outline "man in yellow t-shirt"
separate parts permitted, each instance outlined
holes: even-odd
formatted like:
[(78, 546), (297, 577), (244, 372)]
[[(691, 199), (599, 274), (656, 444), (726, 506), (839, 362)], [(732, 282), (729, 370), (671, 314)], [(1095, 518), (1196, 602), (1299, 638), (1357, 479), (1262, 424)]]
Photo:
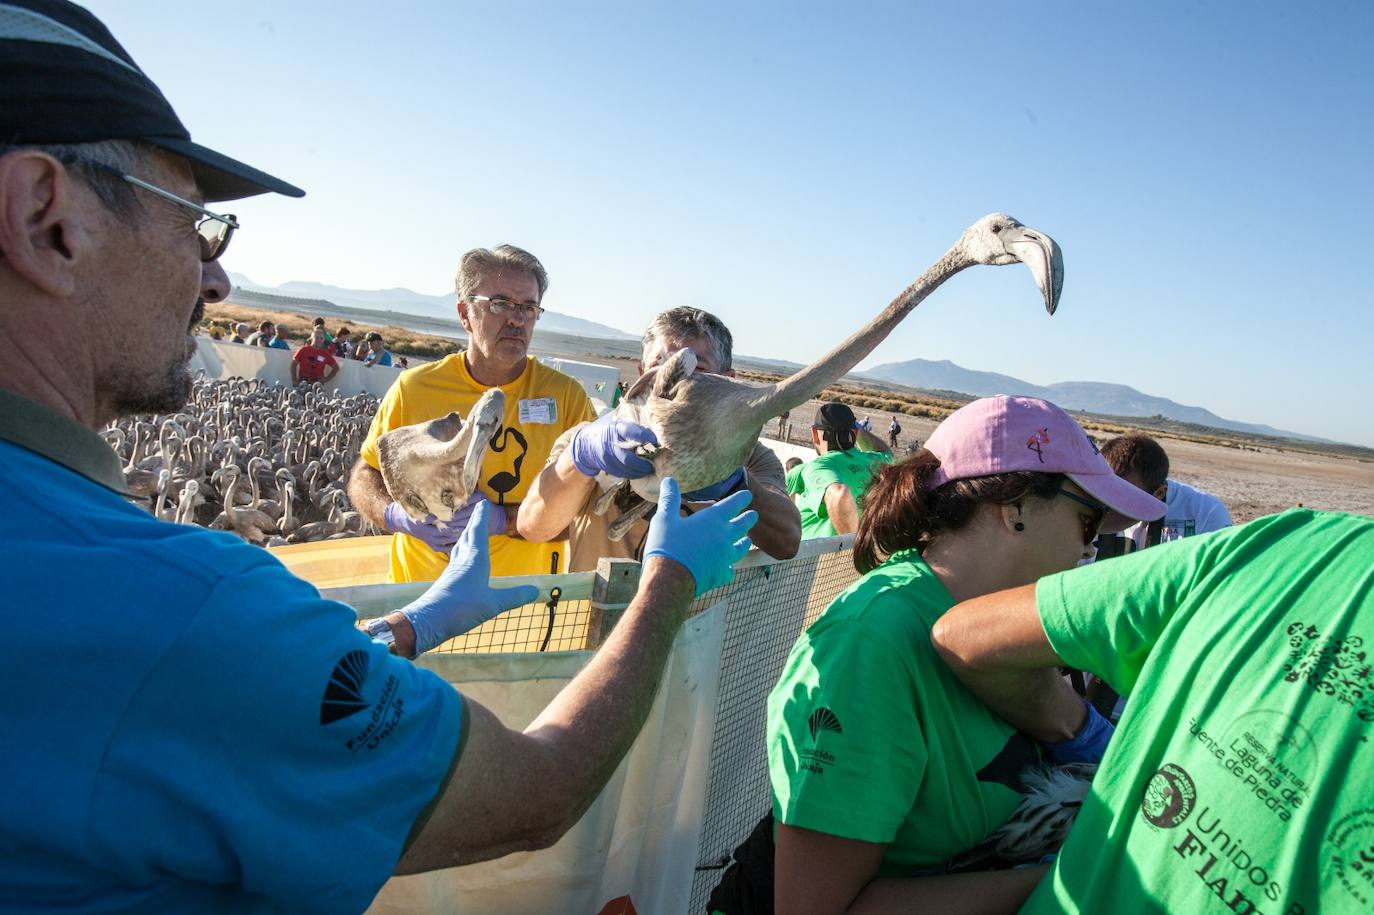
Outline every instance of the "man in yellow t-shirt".
[(469, 337), (469, 349), (402, 373), (381, 403), (350, 477), (348, 493), (355, 507), (374, 524), (392, 532), (390, 581), (433, 581), (441, 573), (471, 511), (458, 514), (448, 525), (411, 519), (389, 495), (378, 468), (377, 438), (391, 429), (434, 419), (456, 410), (465, 416), (483, 392), (497, 386), (505, 392), (505, 415), (483, 463), (479, 493), (493, 504), (488, 517), (493, 576), (544, 574), (566, 567), (566, 547), (563, 542), (531, 543), (515, 538), (515, 510), (544, 464), (555, 441), (563, 431), (596, 417), (589, 398), (575, 379), (547, 367), (527, 354), (548, 281), (543, 265), (532, 255), (514, 246), (503, 245), (493, 249), (473, 249), (462, 256), (456, 280), (458, 316)]

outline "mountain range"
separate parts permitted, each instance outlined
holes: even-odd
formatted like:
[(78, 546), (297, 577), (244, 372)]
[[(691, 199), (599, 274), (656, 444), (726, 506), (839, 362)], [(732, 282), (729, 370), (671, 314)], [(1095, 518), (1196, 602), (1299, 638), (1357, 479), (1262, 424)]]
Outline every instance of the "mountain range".
[[(228, 275), (236, 288), (249, 291), (304, 299), (323, 300), (347, 307), (394, 312), (456, 322), (454, 293), (443, 295), (428, 295), (400, 287), (381, 290), (357, 290), (309, 281), (291, 281), (274, 287), (256, 283), (244, 275), (232, 272)], [(540, 320), (539, 328), (580, 336), (615, 339), (638, 339), (638, 337), (606, 325), (546, 309)]]
[(1225, 419), (1202, 407), (1180, 404), (1170, 399), (1148, 395), (1126, 385), (1095, 382), (1070, 381), (1047, 385), (1036, 385), (1007, 375), (966, 369), (946, 360), (935, 361), (914, 359), (907, 361), (879, 365), (854, 375), (930, 390), (958, 392), (975, 396), (1006, 394), (1033, 396), (1048, 400), (1066, 409), (1123, 417), (1162, 417), (1181, 422), (1260, 435), (1287, 437), (1318, 442), (1330, 441), (1260, 424), (1254, 424)]

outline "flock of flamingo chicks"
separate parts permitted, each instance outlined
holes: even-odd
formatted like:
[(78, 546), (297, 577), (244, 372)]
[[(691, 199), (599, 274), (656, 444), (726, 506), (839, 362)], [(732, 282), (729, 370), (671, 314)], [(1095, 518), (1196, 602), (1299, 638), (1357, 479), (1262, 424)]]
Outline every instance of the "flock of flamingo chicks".
[(252, 379), (213, 380), (200, 371), (193, 381), (192, 397), (181, 413), (124, 418), (101, 432), (121, 460), (129, 492), (147, 501), (150, 511), (163, 520), (231, 531), (251, 543), (271, 546), (382, 533), (350, 506), (345, 491), (346, 476), (358, 455), (379, 400), (365, 393), (345, 398), (317, 384), (293, 388)]

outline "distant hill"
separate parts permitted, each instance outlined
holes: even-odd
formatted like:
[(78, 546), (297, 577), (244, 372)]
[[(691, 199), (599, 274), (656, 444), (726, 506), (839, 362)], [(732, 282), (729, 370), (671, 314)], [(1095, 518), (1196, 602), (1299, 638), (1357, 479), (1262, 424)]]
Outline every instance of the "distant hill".
[(904, 362), (883, 364), (857, 374), (861, 377), (869, 377), (928, 390), (959, 392), (975, 396), (1010, 394), (1038, 397), (1049, 400), (1067, 409), (1124, 417), (1164, 417), (1181, 422), (1260, 435), (1285, 437), (1331, 444), (1329, 440), (1278, 429), (1267, 425), (1246, 423), (1225, 419), (1202, 407), (1183, 405), (1169, 399), (1145, 394), (1125, 385), (1094, 382), (1066, 382), (1040, 386), (1003, 374), (966, 369), (947, 360), (934, 361), (914, 359)]
[[(403, 288), (379, 290), (356, 290), (308, 281), (292, 281), (273, 287), (256, 283), (242, 274), (229, 273), (235, 287), (246, 291), (311, 300), (323, 300), (338, 305), (375, 312), (389, 311), (457, 323), (453, 294), (431, 296)], [(540, 329), (581, 336), (611, 339), (638, 339), (638, 337), (609, 326), (548, 310), (539, 320)]]

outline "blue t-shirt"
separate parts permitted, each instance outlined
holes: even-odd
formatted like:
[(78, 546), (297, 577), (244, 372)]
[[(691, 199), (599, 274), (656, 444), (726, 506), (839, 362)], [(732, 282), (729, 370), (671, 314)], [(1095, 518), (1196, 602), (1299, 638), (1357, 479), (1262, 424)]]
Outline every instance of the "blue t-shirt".
[(224, 533), (161, 522), (107, 489), (24, 448), (0, 441), (0, 487), (8, 503), (0, 518), (0, 552), (7, 564), (0, 671), (0, 911), (355, 912), (364, 909), (393, 870), (414, 822), (437, 793), (457, 756), (466, 714), (462, 697), (441, 679), (391, 655), (354, 627), (355, 614), (289, 574), (273, 556)]
[(274, 348), (278, 348), (286, 350), (290, 349), (289, 345), (285, 340), (280, 337), (273, 337), (267, 346)]

